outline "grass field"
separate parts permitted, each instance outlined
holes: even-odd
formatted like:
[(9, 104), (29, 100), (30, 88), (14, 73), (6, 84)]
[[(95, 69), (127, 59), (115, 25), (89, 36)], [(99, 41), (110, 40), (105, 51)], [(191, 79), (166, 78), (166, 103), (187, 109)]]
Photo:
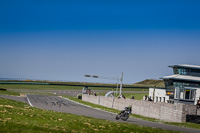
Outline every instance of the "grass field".
[[(63, 86), (45, 85), (26, 85), (18, 84), (20, 85), (8, 84), (0, 84), (0, 88), (11, 89), (30, 89), (43, 90), (44, 89), (49, 90), (47, 89), (54, 90), (60, 90), (71, 89), (71, 87), (74, 87), (74, 89), (82, 89), (82, 87), (78, 86)], [(181, 126), (185, 127), (196, 128), (200, 129), (200, 126), (198, 124), (190, 123), (173, 123), (163, 122), (155, 119), (144, 117), (137, 115), (135, 115), (133, 116), (139, 118), (156, 122), (160, 122), (173, 125)], [(79, 100), (77, 98), (66, 96), (69, 98), (78, 102), (80, 102), (84, 104), (89, 105), (89, 106), (101, 109), (112, 112), (118, 113), (120, 111), (113, 109), (107, 108), (102, 106), (96, 105)], [(136, 99), (142, 99), (142, 97), (147, 93), (125, 93), (123, 94), (127, 97), (125, 98), (129, 98), (133, 95), (135, 98)], [(20, 92), (4, 91), (0, 91), (0, 94), (13, 95), (19, 96), (20, 94)], [(1, 105), (3, 100), (1, 98), (0, 103), (0, 113), (1, 111), (0, 120), (1, 118), (0, 123), (2, 119), (2, 109), (3, 105)], [(17, 103), (20, 105), (20, 107), (22, 103), (20, 103), (16, 102)], [(49, 131), (50, 132), (52, 131), (47, 130), (43, 132)], [(16, 103), (13, 101), (10, 103)], [(29, 105), (23, 105), (24, 107)], [(101, 89), (101, 87), (98, 88)], [(10, 114), (12, 112), (11, 110)], [(106, 88), (109, 89), (111, 88)], [(18, 108), (17, 106), (16, 108)], [(1, 129), (0, 131), (1, 133)], [(4, 109), (3, 110), (4, 112)], [(1, 125), (2, 127), (2, 124)]]
[(51, 85), (34, 85), (18, 84), (0, 84), (0, 88), (9, 89), (27, 89), (42, 90), (71, 90), (69, 89), (74, 90), (78, 90), (83, 88), (84, 87), (76, 86), (67, 86)]
[[(54, 85), (35, 85), (19, 84), (0, 84), (0, 88), (9, 89), (27, 89), (42, 90), (82, 90), (83, 87), (81, 86), (70, 86)], [(92, 90), (106, 90), (110, 91), (114, 89), (113, 88), (105, 87), (88, 87)], [(130, 88), (123, 88), (123, 91), (148, 91), (148, 89), (131, 88)]]
[(19, 96), (20, 94), (20, 92), (7, 91), (0, 91), (0, 94), (6, 95), (10, 95)]
[(27, 104), (22, 103), (15, 101), (0, 98), (0, 132), (3, 133), (9, 132), (12, 133), (20, 132), (23, 133), (47, 132), (56, 133), (68, 132), (73, 133), (80, 133), (78, 132), (87, 133), (91, 133), (95, 132), (108, 133), (123, 133), (121, 132), (129, 133), (142, 132), (140, 133), (151, 132), (160, 133), (165, 132), (163, 133), (173, 132), (159, 129), (152, 128), (139, 126), (132, 124), (122, 123), (116, 122), (112, 122), (105, 120), (96, 119), (88, 117), (74, 115), (65, 113), (61, 113), (52, 111), (38, 109), (33, 107), (31, 107)]
[[(18, 83), (29, 84), (44, 84), (59, 85), (57, 84), (62, 85), (66, 85), (70, 86), (68, 85), (89, 86), (99, 86), (112, 88), (116, 86), (116, 84), (112, 84), (98, 83), (82, 82), (66, 82), (52, 81), (42, 80), (44, 81), (36, 80), (38, 81), (32, 80), (0, 80), (0, 84), (3, 83), (9, 83), (7, 84), (15, 83), (20, 84)], [(155, 79), (152, 83), (151, 80), (145, 80), (144, 82), (143, 80), (141, 84), (141, 82), (133, 84), (123, 84), (123, 85), (125, 88), (127, 87), (129, 88), (133, 87), (131, 88), (138, 87), (153, 87), (161, 84), (158, 84), (160, 83), (155, 81)]]
[(124, 94), (126, 98), (131, 98), (133, 95), (135, 99), (138, 100), (142, 100), (144, 95), (148, 95), (148, 93), (122, 93)]
[[(34, 85), (18, 84), (0, 84), (0, 88), (9, 89), (22, 89), (23, 93), (27, 92), (25, 91), (28, 90), (82, 90), (83, 87), (79, 86), (69, 86), (53, 85)], [(136, 100), (141, 100), (144, 95), (148, 95), (147, 90), (147, 89), (127, 88), (123, 88), (123, 91), (140, 91), (143, 93), (122, 93), (124, 94), (126, 98), (131, 98), (131, 96), (134, 96)], [(0, 94), (15, 95), (20, 95), (20, 92), (6, 91), (0, 91)], [(90, 87), (92, 91), (97, 90), (105, 90), (109, 91), (113, 90), (112, 88), (96, 87)], [(104, 95), (107, 93), (105, 92), (101, 92), (96, 94), (100, 95)], [(46, 94), (45, 93), (42, 93), (42, 94)], [(50, 93), (46, 93), (47, 94), (49, 94)]]
[[(143, 92), (145, 93), (134, 93), (130, 92), (132, 93), (123, 93), (124, 96), (128, 99), (130, 99), (133, 95), (135, 99), (138, 100), (142, 100), (144, 95), (148, 95), (148, 93)], [(97, 95), (100, 95), (105, 96), (106, 93), (97, 93)]]

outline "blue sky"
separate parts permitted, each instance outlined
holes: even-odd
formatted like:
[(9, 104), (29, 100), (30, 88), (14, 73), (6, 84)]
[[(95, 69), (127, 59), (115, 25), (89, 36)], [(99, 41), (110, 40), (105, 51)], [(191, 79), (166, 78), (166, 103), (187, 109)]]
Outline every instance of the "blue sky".
[(122, 71), (124, 74), (124, 83), (132, 83), (147, 79), (157, 79), (163, 76), (172, 74), (172, 70), (166, 66), (177, 64), (185, 64), (200, 65), (199, 59), (200, 55), (200, 1), (196, 0), (191, 1), (187, 0), (127, 0), (111, 0), (91, 1), (87, 0), (83, 1), (79, 0), (72, 1), (60, 0), (49, 0), (20, 1), (2, 0), (0, 3), (0, 77), (5, 78), (22, 78), (39, 79), (56, 80), (111, 83), (116, 81), (86, 78), (82, 75), (89, 74), (111, 77), (120, 77)]

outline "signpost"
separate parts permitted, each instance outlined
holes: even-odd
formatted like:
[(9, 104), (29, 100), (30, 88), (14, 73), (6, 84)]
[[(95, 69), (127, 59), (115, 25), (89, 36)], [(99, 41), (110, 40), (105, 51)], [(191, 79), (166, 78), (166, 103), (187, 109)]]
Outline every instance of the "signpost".
[(84, 75), (85, 77), (98, 78), (103, 79), (116, 80), (117, 82), (116, 94), (117, 92), (118, 94), (118, 84), (120, 80), (121, 84), (120, 82), (120, 88), (119, 95), (121, 95), (122, 91), (123, 75), (123, 71), (121, 77), (122, 78), (111, 77), (107, 77), (92, 75)]

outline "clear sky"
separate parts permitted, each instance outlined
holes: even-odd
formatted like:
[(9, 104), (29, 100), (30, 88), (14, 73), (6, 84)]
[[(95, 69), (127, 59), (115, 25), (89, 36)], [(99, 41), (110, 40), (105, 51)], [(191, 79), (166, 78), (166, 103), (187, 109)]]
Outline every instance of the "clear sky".
[(178, 64), (183, 64), (200, 65), (200, 0), (103, 0), (75, 0), (71, 1), (63, 0), (0, 0), (0, 78), (23, 78), (36, 79), (59, 80), (70, 81), (93, 82), (100, 82), (111, 83), (115, 81), (88, 78), (84, 78), (84, 74), (89, 74), (110, 77), (120, 77), (122, 72), (124, 72), (124, 83), (133, 83), (147, 79), (159, 79), (160, 77), (172, 74), (172, 70), (166, 66)]

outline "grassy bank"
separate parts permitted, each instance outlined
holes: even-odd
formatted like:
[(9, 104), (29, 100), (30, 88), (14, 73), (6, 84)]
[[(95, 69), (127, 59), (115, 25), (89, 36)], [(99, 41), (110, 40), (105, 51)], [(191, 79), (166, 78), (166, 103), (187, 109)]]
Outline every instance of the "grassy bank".
[(0, 132), (5, 133), (3, 132), (8, 132), (12, 133), (17, 132), (25, 133), (30, 132), (28, 133), (43, 132), (49, 132), (54, 133), (54, 132), (58, 133), (63, 132), (83, 132), (81, 133), (104, 132), (108, 133), (113, 132), (113, 133), (130, 132), (142, 132), (140, 133), (147, 132), (155, 132), (155, 133), (159, 132), (163, 132), (167, 133), (173, 131), (169, 131), (158, 129), (152, 128), (139, 126), (132, 124), (122, 123), (116, 122), (112, 122), (105, 120), (101, 120), (88, 117), (80, 116), (64, 113), (62, 113), (34, 108), (26, 104), (10, 100), (0, 98)]

